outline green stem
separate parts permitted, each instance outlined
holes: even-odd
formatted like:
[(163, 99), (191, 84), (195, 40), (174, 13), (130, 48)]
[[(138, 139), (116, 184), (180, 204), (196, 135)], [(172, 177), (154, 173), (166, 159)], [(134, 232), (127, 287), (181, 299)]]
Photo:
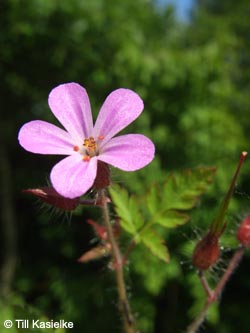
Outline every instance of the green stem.
[(116, 278), (117, 287), (119, 300), (119, 308), (123, 321), (124, 329), (124, 333), (136, 333), (136, 331), (134, 319), (127, 296), (126, 287), (124, 279), (123, 268), (123, 258), (120, 251), (118, 244), (114, 236), (113, 229), (110, 220), (109, 209), (106, 198), (105, 194), (105, 190), (99, 190), (100, 201), (104, 203), (102, 207), (103, 221), (105, 226), (107, 230), (109, 241), (111, 245), (111, 251), (114, 267)]

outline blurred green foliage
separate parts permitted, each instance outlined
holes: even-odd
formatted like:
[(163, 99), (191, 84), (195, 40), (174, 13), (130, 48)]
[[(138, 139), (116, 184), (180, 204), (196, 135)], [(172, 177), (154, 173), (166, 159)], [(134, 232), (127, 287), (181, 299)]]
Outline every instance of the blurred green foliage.
[[(168, 233), (166, 239), (171, 255), (171, 264), (165, 264), (152, 257), (141, 246), (133, 253), (126, 272), (132, 302), (142, 333), (176, 332), (183, 330), (202, 303), (203, 296), (190, 260), (191, 251), (198, 234), (210, 223), (228, 186), (241, 151), (249, 149), (249, 109), (250, 61), (249, 54), (250, 6), (248, 0), (237, 0), (237, 6), (233, 0), (196, 0), (189, 22), (177, 22), (172, 8), (158, 7), (153, 1), (143, 0), (70, 0), (0, 0), (0, 21), (1, 151), (1, 200), (2, 222), (1, 227), (2, 263), (13, 256), (18, 260), (13, 282), (10, 278), (12, 292), (4, 305), (6, 316), (14, 317), (16, 307), (37, 309), (37, 316), (73, 321), (76, 327), (69, 332), (120, 332), (120, 323), (116, 308), (116, 294), (112, 276), (104, 261), (81, 265), (75, 260), (97, 241), (86, 222), (86, 218), (99, 219), (99, 211), (85, 208), (76, 212), (72, 217), (46, 212), (21, 193), (21, 189), (45, 185), (49, 176), (49, 170), (58, 159), (50, 156), (36, 156), (23, 151), (17, 142), (17, 131), (24, 122), (34, 119), (56, 122), (47, 105), (48, 92), (57, 84), (70, 81), (78, 82), (87, 88), (95, 116), (107, 93), (119, 87), (127, 87), (138, 92), (144, 100), (145, 112), (127, 131), (142, 133), (150, 137), (156, 145), (156, 158), (152, 164), (138, 172), (126, 174), (113, 169), (112, 179), (140, 197), (152, 183), (161, 183), (171, 172), (201, 165), (218, 167), (215, 182), (193, 212), (189, 223)], [(210, 314), (210, 322), (203, 332), (233, 333), (236, 329), (246, 333), (250, 324), (248, 312), (249, 302), (246, 296), (249, 289), (249, 265), (244, 261), (225, 293), (220, 312), (214, 308)], [(243, 167), (237, 191), (248, 195), (235, 195), (228, 218), (228, 230), (223, 239), (228, 247), (236, 246), (233, 236), (238, 221), (249, 208), (249, 167)], [(12, 221), (18, 241), (12, 239), (11, 246), (6, 245), (13, 230), (8, 233)], [(211, 271), (211, 280), (217, 279), (218, 273)]]

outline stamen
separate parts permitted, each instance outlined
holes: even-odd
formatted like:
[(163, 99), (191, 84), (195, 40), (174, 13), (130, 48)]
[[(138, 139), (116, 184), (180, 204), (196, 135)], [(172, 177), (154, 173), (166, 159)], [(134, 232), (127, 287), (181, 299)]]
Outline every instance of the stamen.
[(90, 157), (92, 157), (96, 155), (96, 151), (97, 147), (95, 139), (92, 137), (91, 137), (84, 139), (83, 147), (84, 146), (86, 150), (86, 152)]
[(83, 161), (88, 162), (89, 162), (91, 157), (87, 155), (86, 155), (84, 156), (83, 157)]

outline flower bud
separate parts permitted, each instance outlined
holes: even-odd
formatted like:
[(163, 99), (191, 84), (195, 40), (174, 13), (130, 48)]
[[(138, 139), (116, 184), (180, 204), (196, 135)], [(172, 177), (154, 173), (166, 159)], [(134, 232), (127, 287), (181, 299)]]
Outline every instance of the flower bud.
[(100, 225), (91, 219), (88, 219), (87, 222), (89, 224), (92, 226), (95, 232), (99, 239), (106, 241), (108, 240), (108, 236), (107, 232), (106, 227), (105, 227), (101, 225)]
[[(87, 223), (91, 225), (97, 236), (100, 240), (104, 241), (108, 241), (108, 234), (107, 229), (106, 227), (101, 225), (97, 223), (91, 219), (89, 219), (88, 218)], [(120, 234), (120, 226), (118, 218), (112, 226), (113, 232), (115, 238), (118, 238)]]
[(245, 217), (240, 226), (237, 233), (237, 237), (240, 242), (243, 246), (248, 247), (250, 246), (250, 217), (249, 215)]
[(195, 248), (193, 253), (192, 262), (195, 267), (201, 270), (206, 270), (215, 263), (218, 259), (220, 254), (219, 247), (219, 237), (218, 235), (211, 232), (210, 232), (202, 238), (198, 243)]
[(100, 259), (109, 255), (111, 251), (111, 247), (110, 243), (106, 243), (97, 246), (91, 249), (80, 256), (77, 261), (81, 263), (87, 263), (87, 262), (95, 260)]

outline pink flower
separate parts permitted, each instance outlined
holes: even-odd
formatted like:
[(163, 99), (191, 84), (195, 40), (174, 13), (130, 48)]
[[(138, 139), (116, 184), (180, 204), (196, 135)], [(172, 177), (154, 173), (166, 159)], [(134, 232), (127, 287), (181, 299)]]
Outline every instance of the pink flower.
[(20, 145), (28, 151), (40, 154), (46, 154), (69, 155), (53, 167), (50, 176), (52, 184), (56, 191), (63, 196), (69, 198), (79, 197), (92, 187), (96, 177), (98, 160), (125, 171), (134, 171), (144, 167), (151, 162), (154, 157), (155, 148), (151, 140), (141, 134), (130, 134), (113, 137), (136, 119), (141, 113), (143, 109), (143, 101), (136, 93), (128, 89), (117, 89), (108, 96), (102, 106), (94, 126), (92, 118), (90, 103), (86, 90), (77, 83), (67, 83), (58, 86), (51, 91), (48, 101), (52, 112), (64, 127), (66, 131), (50, 123), (40, 120), (31, 121), (23, 125), (19, 132), (18, 138)]

